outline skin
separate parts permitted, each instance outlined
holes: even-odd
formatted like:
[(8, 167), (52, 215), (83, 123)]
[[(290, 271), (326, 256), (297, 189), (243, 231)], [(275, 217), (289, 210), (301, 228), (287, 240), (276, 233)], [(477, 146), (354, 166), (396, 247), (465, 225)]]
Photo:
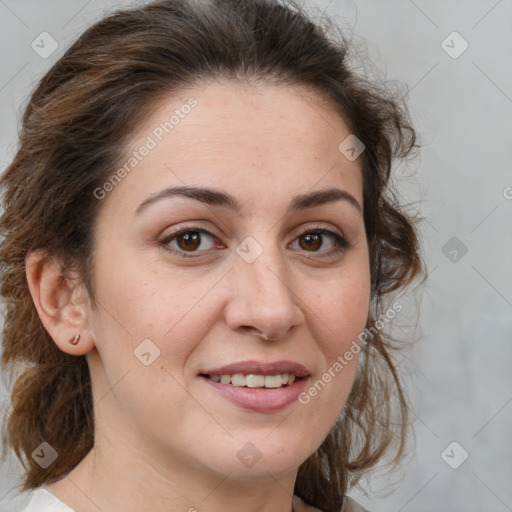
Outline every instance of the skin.
[[(250, 359), (268, 362), (285, 359), (299, 362), (309, 368), (311, 385), (347, 350), (365, 326), (370, 304), (370, 274), (367, 242), (362, 212), (363, 194), (360, 160), (349, 161), (337, 148), (350, 133), (341, 118), (313, 92), (299, 87), (245, 84), (226, 81), (189, 89), (162, 101), (133, 136), (127, 154), (140, 147), (156, 127), (192, 96), (199, 104), (102, 200), (95, 233), (94, 272), (97, 305), (94, 309), (84, 289), (74, 279), (61, 279), (56, 264), (44, 263), (39, 252), (27, 257), (27, 280), (41, 320), (60, 349), (72, 355), (86, 355), (92, 376), (95, 420), (95, 447), (72, 472), (47, 488), (77, 512), (163, 510), (213, 512), (229, 510), (290, 512), (298, 468), (322, 443), (345, 404), (356, 373), (357, 355), (306, 405), (296, 401), (281, 410), (267, 413), (245, 410), (222, 397), (198, 376), (198, 371)], [(211, 187), (234, 195), (243, 208), (240, 214), (188, 198), (172, 197), (151, 204), (138, 215), (134, 212), (145, 199), (168, 187), (182, 185)], [(335, 187), (351, 194), (361, 206), (361, 211), (344, 199), (289, 214), (286, 210), (293, 196)], [(182, 258), (157, 242), (183, 226), (208, 230), (194, 250), (198, 257)], [(351, 246), (337, 254), (335, 240), (326, 234), (311, 248), (300, 231), (320, 227), (345, 236)], [(160, 350), (159, 358), (146, 367), (133, 354), (143, 339), (150, 339)], [(264, 252), (249, 264), (234, 250), (250, 235)], [(249, 468), (236, 455), (250, 441), (262, 455), (259, 461)], [(175, 239), (170, 246), (186, 255), (188, 245)], [(68, 342), (77, 332), (82, 336), (75, 347)], [(267, 341), (258, 336), (262, 331), (273, 340)]]

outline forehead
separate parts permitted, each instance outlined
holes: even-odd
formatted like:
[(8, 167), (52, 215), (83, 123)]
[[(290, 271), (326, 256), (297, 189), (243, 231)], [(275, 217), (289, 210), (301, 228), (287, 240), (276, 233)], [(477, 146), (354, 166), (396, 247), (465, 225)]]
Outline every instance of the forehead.
[(205, 186), (226, 191), (238, 198), (243, 214), (261, 206), (266, 197), (271, 204), (316, 188), (322, 189), (337, 186), (347, 190), (362, 203), (362, 177), (359, 160), (351, 161), (339, 150), (339, 146), (351, 133), (333, 106), (309, 89), (295, 86), (261, 84), (257, 85), (226, 81), (195, 87), (167, 97), (153, 106), (146, 120), (137, 127), (127, 149), (124, 168), (129, 170), (108, 198), (116, 203), (114, 196), (122, 196), (122, 203), (126, 207), (166, 187), (175, 186)]

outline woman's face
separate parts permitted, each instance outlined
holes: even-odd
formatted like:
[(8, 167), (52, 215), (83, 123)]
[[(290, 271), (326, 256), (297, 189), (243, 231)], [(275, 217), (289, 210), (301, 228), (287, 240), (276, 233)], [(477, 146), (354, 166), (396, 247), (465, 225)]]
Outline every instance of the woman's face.
[[(367, 320), (370, 298), (370, 282), (368, 250), (362, 211), (363, 195), (360, 161), (347, 158), (338, 147), (350, 134), (342, 120), (307, 89), (265, 85), (249, 87), (232, 81), (189, 90), (162, 103), (131, 140), (124, 171), (97, 193), (100, 209), (95, 235), (94, 268), (97, 308), (88, 312), (96, 349), (88, 354), (95, 396), (96, 430), (118, 432), (114, 440), (167, 468), (175, 463), (238, 478), (264, 477), (294, 470), (319, 447), (342, 410), (354, 380), (358, 356), (348, 361), (343, 354), (352, 349)], [(176, 187), (189, 194), (171, 192)], [(316, 392), (307, 391), (317, 382)]]

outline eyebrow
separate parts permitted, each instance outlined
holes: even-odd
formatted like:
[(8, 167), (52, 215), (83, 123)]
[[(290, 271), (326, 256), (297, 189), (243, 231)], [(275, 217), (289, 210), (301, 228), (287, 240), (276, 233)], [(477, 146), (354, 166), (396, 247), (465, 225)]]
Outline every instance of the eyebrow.
[[(240, 204), (235, 197), (225, 192), (204, 187), (178, 186), (168, 188), (153, 194), (142, 202), (137, 208), (135, 213), (139, 214), (149, 206), (161, 200), (168, 199), (175, 196), (179, 196), (193, 199), (208, 205), (228, 208), (236, 213), (240, 213), (242, 209)], [(288, 208), (288, 212), (295, 212), (337, 201), (342, 200), (346, 201), (353, 206), (362, 214), (362, 209), (355, 197), (346, 191), (336, 188), (325, 189), (325, 190), (310, 192), (296, 196), (292, 200)]]

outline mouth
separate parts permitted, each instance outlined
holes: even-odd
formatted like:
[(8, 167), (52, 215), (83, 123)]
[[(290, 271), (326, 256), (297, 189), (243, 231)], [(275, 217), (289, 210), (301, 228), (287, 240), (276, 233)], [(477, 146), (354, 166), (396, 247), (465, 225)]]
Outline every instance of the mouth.
[(283, 408), (297, 400), (298, 396), (304, 388), (310, 374), (306, 367), (293, 361), (280, 361), (273, 363), (264, 363), (256, 361), (246, 361), (239, 363), (232, 364), (218, 368), (201, 371), (198, 375), (212, 389), (222, 396), (240, 407), (261, 412), (272, 412)]
[(303, 379), (305, 377), (297, 377), (293, 374), (286, 373), (273, 375), (249, 374), (236, 373), (234, 374), (226, 374), (216, 375), (200, 374), (200, 376), (215, 382), (223, 384), (229, 384), (237, 387), (258, 388), (267, 388), (272, 389), (284, 387), (291, 385), (297, 380)]

